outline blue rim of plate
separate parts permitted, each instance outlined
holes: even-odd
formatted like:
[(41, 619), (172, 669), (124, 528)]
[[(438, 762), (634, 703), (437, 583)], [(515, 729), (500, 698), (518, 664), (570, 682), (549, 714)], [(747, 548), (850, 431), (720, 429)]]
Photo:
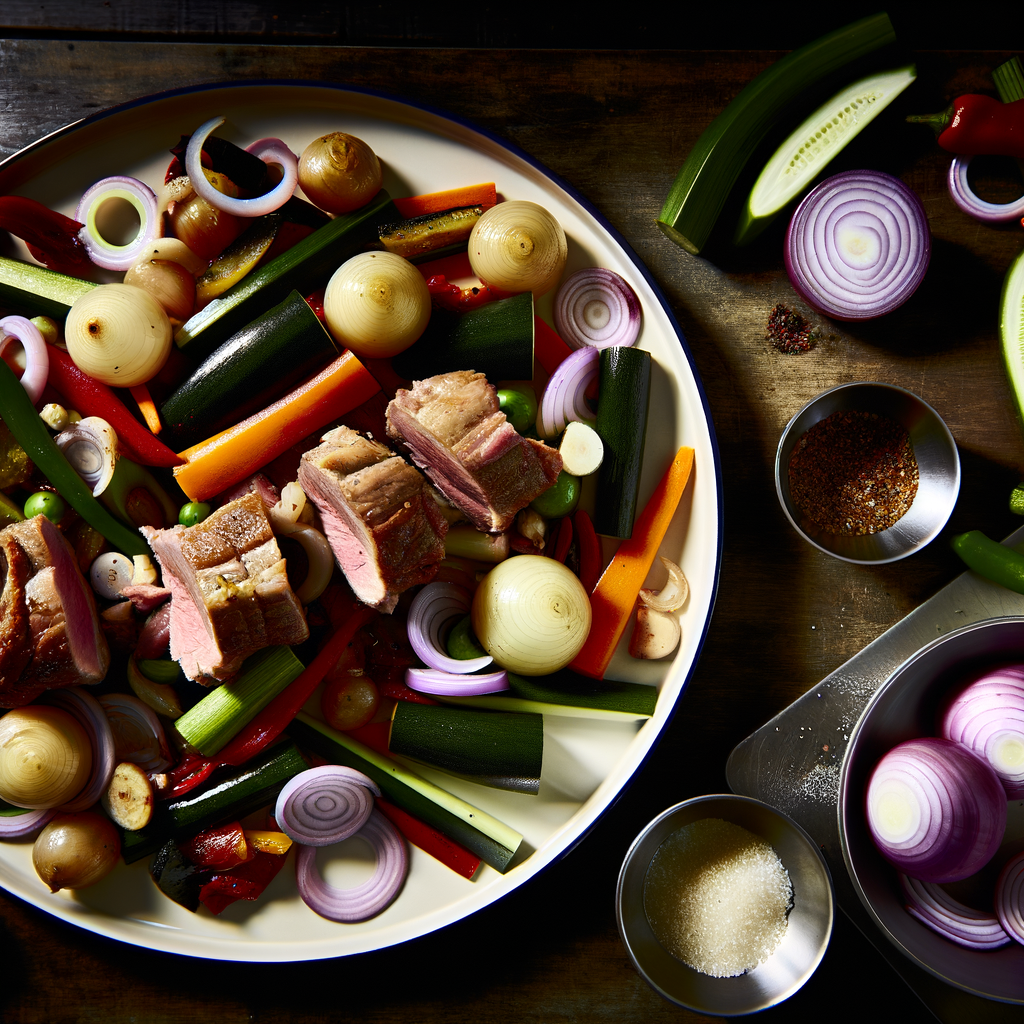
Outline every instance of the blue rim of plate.
[[(275, 87), (311, 88), (362, 95), (405, 106), (455, 124), (487, 139), (537, 170), (578, 203), (622, 250), (651, 289), (677, 338), (701, 401), (703, 417), (714, 459), (717, 518), (716, 549), (707, 611), (692, 661), (680, 686), (679, 694), (658, 735), (637, 763), (630, 776), (588, 825), (550, 861), (540, 867), (520, 884), (526, 884), (563, 859), (583, 841), (631, 787), (646, 765), (676, 713), (702, 654), (718, 595), (724, 544), (724, 518), (721, 456), (705, 389), (682, 330), (662, 290), (630, 244), (596, 207), (570, 184), (514, 143), (477, 124), (438, 107), (381, 90), (331, 81), (274, 78), (229, 80), (170, 89), (140, 97), (109, 107), (56, 129), (0, 161), (0, 180), (9, 167), (56, 140), (135, 108), (178, 97), (220, 90)], [(512, 895), (521, 886), (517, 885), (473, 912), (481, 912)], [(112, 937), (114, 941), (130, 941)]]

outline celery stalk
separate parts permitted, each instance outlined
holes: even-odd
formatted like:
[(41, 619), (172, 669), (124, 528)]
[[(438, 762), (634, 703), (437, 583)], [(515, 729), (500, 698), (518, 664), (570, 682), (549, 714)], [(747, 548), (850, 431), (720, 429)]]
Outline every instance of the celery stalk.
[(264, 649), (246, 659), (238, 678), (212, 691), (175, 722), (177, 730), (189, 745), (206, 757), (214, 755), (299, 675), (305, 668), (289, 647), (281, 645)]

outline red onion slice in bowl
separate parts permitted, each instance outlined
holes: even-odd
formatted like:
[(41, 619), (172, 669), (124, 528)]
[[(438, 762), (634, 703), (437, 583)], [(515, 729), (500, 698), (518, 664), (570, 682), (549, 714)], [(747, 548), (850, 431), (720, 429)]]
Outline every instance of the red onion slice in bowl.
[(966, 948), (982, 950), (994, 949), (1006, 945), (1011, 939), (995, 914), (979, 911), (960, 903), (934, 883), (923, 882), (900, 873), (899, 878), (902, 889), (907, 901), (907, 912), (938, 934)]
[(995, 896), (995, 907), (1000, 923), (1011, 939), (1024, 944), (1024, 851), (1005, 864), (997, 882)]
[(874, 171), (851, 171), (831, 177), (812, 190), (798, 206), (788, 227), (784, 253), (787, 272), (796, 291), (820, 313), (845, 321), (869, 319), (887, 314), (905, 302), (923, 281), (930, 259), (931, 240), (927, 219), (921, 202), (907, 186), (891, 175)]

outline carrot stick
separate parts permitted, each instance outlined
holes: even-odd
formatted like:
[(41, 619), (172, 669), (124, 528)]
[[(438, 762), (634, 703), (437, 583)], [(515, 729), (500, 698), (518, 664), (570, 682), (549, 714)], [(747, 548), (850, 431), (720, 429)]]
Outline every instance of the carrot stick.
[(160, 433), (162, 426), (157, 409), (148, 389), (145, 384), (134, 385), (129, 389), (139, 408), (149, 430), (155, 435)]
[(494, 206), (497, 200), (495, 183), (491, 182), (411, 197), (393, 199), (393, 201), (403, 218), (409, 219), (417, 216), (470, 206)]
[(603, 677), (631, 616), (637, 597), (674, 515), (692, 471), (695, 450), (681, 446), (634, 526), (631, 537), (623, 542), (600, 578), (591, 596), (592, 624), (585, 644), (570, 667), (581, 674), (599, 679)]
[(534, 347), (535, 357), (547, 374), (551, 375), (560, 363), (571, 354), (573, 350), (564, 341), (548, 324), (539, 317), (535, 316), (535, 326)]
[(347, 350), (321, 372), (267, 408), (232, 427), (179, 454), (186, 462), (175, 468), (174, 475), (178, 484), (192, 501), (202, 501), (241, 481), (299, 441), (365, 402), (380, 389), (378, 383), (353, 354)]

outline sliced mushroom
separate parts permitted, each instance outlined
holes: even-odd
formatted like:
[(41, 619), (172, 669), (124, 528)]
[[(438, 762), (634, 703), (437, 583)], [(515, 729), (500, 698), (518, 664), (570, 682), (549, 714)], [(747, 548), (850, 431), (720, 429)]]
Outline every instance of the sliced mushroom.
[(660, 555), (660, 561), (668, 573), (669, 578), (664, 588), (659, 591), (645, 588), (641, 589), (639, 593), (640, 599), (644, 606), (656, 611), (665, 612), (675, 611), (682, 607), (688, 596), (688, 582), (680, 567), (675, 563)]
[(647, 660), (657, 660), (668, 656), (678, 647), (681, 637), (681, 629), (678, 621), (672, 614), (654, 610), (643, 605), (637, 608), (636, 622), (629, 646), (629, 652), (632, 657)]

